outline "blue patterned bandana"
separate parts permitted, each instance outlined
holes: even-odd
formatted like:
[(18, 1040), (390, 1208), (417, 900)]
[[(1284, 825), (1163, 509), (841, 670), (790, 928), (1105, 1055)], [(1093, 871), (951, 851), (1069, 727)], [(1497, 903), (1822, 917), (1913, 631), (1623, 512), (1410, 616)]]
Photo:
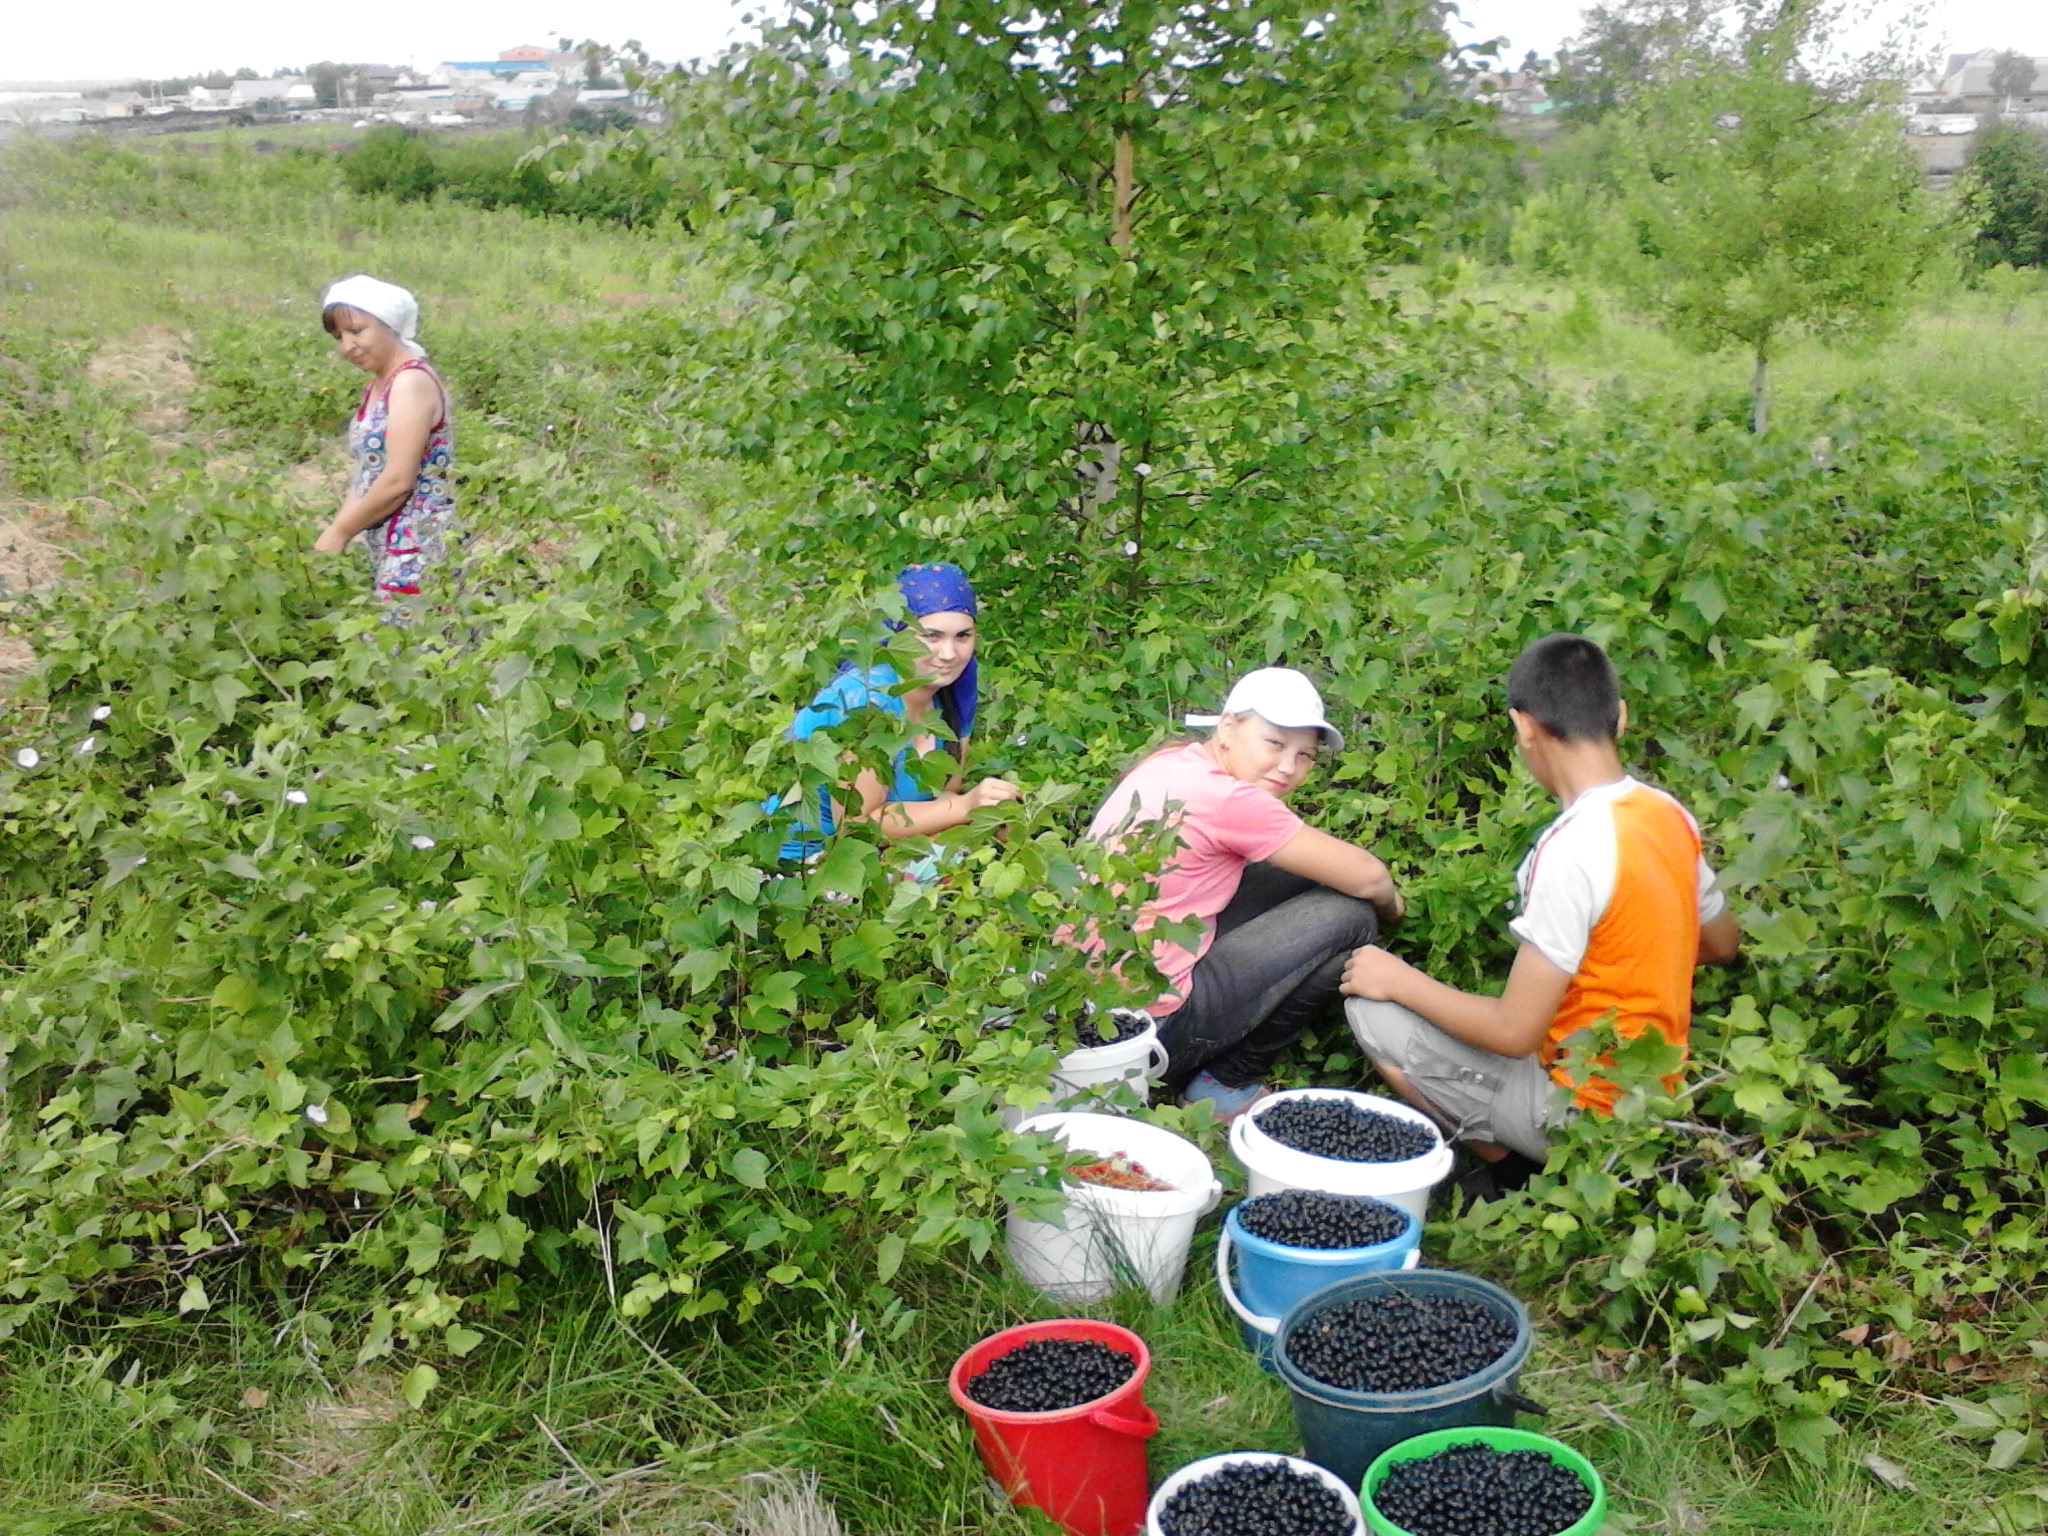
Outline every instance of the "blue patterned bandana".
[(970, 615), (977, 614), (975, 594), (967, 576), (960, 567), (951, 563), (910, 564), (898, 574), (899, 587), (912, 614), (919, 617), (938, 612), (961, 612)]
[[(949, 562), (910, 564), (899, 573), (898, 586), (911, 613), (918, 617), (945, 612), (956, 612), (978, 617), (978, 609), (972, 585), (962, 568)], [(978, 660), (972, 660), (957, 680), (937, 692), (936, 699), (944, 719), (959, 738), (972, 735), (978, 700)]]

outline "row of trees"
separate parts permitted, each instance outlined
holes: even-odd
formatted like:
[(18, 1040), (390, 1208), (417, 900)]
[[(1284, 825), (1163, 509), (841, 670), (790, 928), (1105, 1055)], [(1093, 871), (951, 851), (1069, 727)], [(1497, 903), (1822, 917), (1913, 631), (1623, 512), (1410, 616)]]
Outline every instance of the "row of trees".
[[(1243, 418), (1242, 458), (1132, 477), (1124, 459), (1158, 465), (1196, 378), (1213, 383), (1263, 369), (1334, 377), (1310, 346), (1275, 352), (1269, 327), (1358, 302), (1356, 256), (1397, 259), (1482, 209), (1513, 203), (1508, 156), (1459, 87), (1484, 50), (1450, 51), (1427, 6), (1354, 31), (1282, 7), (1280, 24), (1185, 20), (1169, 7), (1139, 6), (1121, 20), (1055, 13), (944, 27), (887, 6), (872, 26), (806, 10), (712, 73), (668, 78), (668, 125), (593, 154), (608, 174), (674, 190), (668, 208), (694, 200), (715, 165), (725, 212), (745, 201), (757, 245), (807, 297), (804, 316), (848, 376), (797, 381), (831, 399), (842, 430), (806, 442), (831, 461), (804, 467), (891, 481), (905, 464), (918, 493), (1035, 500), (1064, 452), (1082, 481), (1063, 505), (1086, 547), (1125, 547), (1132, 592), (1160, 514), (1189, 515), (1219, 496), (1280, 494), (1282, 460), (1305, 462), (1319, 391), (1282, 392), (1284, 422)], [(1898, 324), (1918, 276), (1955, 246), (1956, 223), (1930, 203), (1893, 111), (1906, 39), (1854, 58), (1834, 47), (1844, 0), (1621, 0), (1591, 9), (1553, 84), (1579, 126), (1517, 218), (1510, 252), (1538, 268), (1607, 285), (1699, 352), (1737, 351), (1752, 363), (1754, 429), (1769, 425), (1771, 361), (1798, 337), (1867, 342)], [(1026, 452), (966, 425), (998, 411), (988, 382), (1058, 398), (1058, 409), (1020, 410), (1038, 438)], [(438, 186), (423, 146), (379, 146), (385, 192)], [(1994, 260), (2031, 260), (2033, 214), (2022, 211), (1986, 239)], [(863, 417), (900, 419), (903, 398), (924, 400), (931, 419), (900, 444)], [(1311, 108), (1299, 117), (1252, 98), (1260, 87), (1294, 93)], [(1232, 142), (1212, 131), (1220, 92), (1231, 96)], [(2048, 187), (2023, 155), (2005, 182)], [(1087, 359), (1072, 378), (1044, 349)], [(1355, 218), (1333, 246), (1330, 219)], [(900, 294), (876, 272), (903, 272)]]
[(236, 81), (264, 78), (258, 71), (245, 66), (230, 72), (218, 70), (205, 74), (162, 78), (136, 81), (134, 88), (144, 95), (183, 95), (198, 85), (216, 91), (226, 91)]

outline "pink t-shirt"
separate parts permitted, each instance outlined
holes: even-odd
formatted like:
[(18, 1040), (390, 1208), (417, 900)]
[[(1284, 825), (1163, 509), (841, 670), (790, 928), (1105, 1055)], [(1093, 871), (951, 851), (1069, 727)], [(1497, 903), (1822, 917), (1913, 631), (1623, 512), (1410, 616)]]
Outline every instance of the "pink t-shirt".
[(1156, 1017), (1164, 1017), (1180, 1007), (1187, 977), (1213, 941), (1213, 920), (1236, 895), (1245, 863), (1268, 859), (1306, 826), (1302, 819), (1265, 788), (1232, 778), (1213, 762), (1202, 742), (1179, 748), (1167, 748), (1138, 763), (1115, 787), (1089, 826), (1089, 837), (1113, 844), (1134, 827), (1156, 822), (1176, 828), (1181, 847), (1169, 866), (1160, 872), (1157, 895), (1144, 906), (1134, 927), (1142, 933), (1160, 918), (1200, 917), (1206, 928), (1194, 951), (1164, 940), (1153, 945), (1153, 959), (1166, 978), (1170, 989), (1147, 1008)]

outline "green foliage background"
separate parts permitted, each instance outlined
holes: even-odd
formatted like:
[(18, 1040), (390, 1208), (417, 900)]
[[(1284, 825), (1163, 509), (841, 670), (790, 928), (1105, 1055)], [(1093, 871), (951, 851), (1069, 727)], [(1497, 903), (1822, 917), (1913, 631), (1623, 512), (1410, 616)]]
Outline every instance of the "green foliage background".
[(1982, 128), (1974, 140), (1963, 180), (1963, 200), (1975, 223), (1974, 254), (1985, 265), (2005, 264), (2015, 267), (2048, 267), (2048, 134), (2019, 123), (1995, 121)]
[[(843, 311), (813, 313), (749, 179), (736, 173), (714, 302), (605, 306), (538, 234), (519, 302), (446, 314), (430, 337), (462, 403), (477, 569), (444, 621), (399, 643), (342, 568), (308, 560), (298, 514), (260, 469), (304, 451), (327, 408), (294, 373), (313, 333), (195, 315), (197, 369), (227, 441), (156, 450), (115, 429), (105, 401), (51, 414), (28, 387), (6, 397), (45, 491), (82, 495), (76, 433), (103, 421), (90, 474), (149, 487), (120, 503), (78, 504), (93, 537), (28, 631), (44, 660), (5, 718), (0, 1143), (16, 1176), (0, 1197), (0, 1322), (18, 1327), (51, 1310), (205, 1308), (241, 1272), (288, 1307), (325, 1271), (368, 1278), (360, 1353), (403, 1352), (420, 1395), (542, 1276), (590, 1274), (625, 1311), (743, 1317), (781, 1292), (859, 1287), (885, 1307), (906, 1262), (989, 1249), (1004, 1205), (1044, 1183), (993, 1112), (1046, 1068), (1090, 982), (1055, 943), (1057, 927), (1109, 905), (1090, 875), (1136, 876), (1076, 847), (1073, 832), (1127, 756), (1250, 664), (1295, 663), (1318, 675), (1353, 744), (1304, 798), (1311, 817), (1386, 854), (1413, 894), (1403, 951), (1468, 986), (1498, 978), (1509, 871), (1549, 809), (1510, 765), (1497, 700), (1507, 661), (1539, 633), (1583, 629), (1614, 651), (1631, 702), (1636, 762), (1700, 815), (1752, 942), (1742, 970), (1703, 981), (1688, 1098), (1633, 1095), (1613, 1122), (1578, 1124), (1532, 1192), (1449, 1232), (1454, 1252), (1604, 1344), (1650, 1352), (1687, 1377), (1701, 1418), (1815, 1453), (1850, 1406), (2001, 1355), (2000, 1314), (2038, 1289), (2048, 1110), (2043, 1014), (2043, 433), (2024, 411), (1972, 421), (1886, 390), (1840, 397), (1775, 435), (1686, 420), (1652, 395), (1557, 395), (1501, 366), (1479, 321), (1337, 209), (1290, 235), (1316, 283), (1362, 297), (1309, 326), (1237, 298), (1248, 356), (1308, 346), (1313, 443), (1288, 437), (1264, 367), (1217, 371), (1173, 407), (1185, 474), (1239, 452), (1295, 466), (1285, 495), (1204, 495), (1146, 546), (1142, 586), (1063, 578), (1071, 531), (1056, 509), (1074, 422), (1120, 406), (1094, 401), (1043, 426), (1027, 389), (974, 441), (1030, 444), (1013, 481), (918, 481), (927, 417), (871, 441), (790, 380), (849, 376)], [(851, 832), (814, 871), (777, 871), (760, 797), (831, 776), (834, 747), (783, 741), (788, 712), (845, 656), (872, 653), (886, 572), (901, 554), (965, 555), (990, 592), (987, 721), (976, 762), (1030, 786), (1002, 841), (966, 837), (944, 885), (903, 884), (890, 852)], [(256, 198), (231, 164), (214, 177), (90, 150), (64, 161), (52, 197), (107, 200), (168, 226)], [(545, 303), (581, 311), (551, 334), (572, 369), (520, 366), (504, 338)], [(2004, 1465), (2039, 1453), (2024, 1397), (1973, 1425)], [(282, 161), (260, 196), (311, 222), (337, 193)], [(77, 380), (82, 354), (24, 335), (23, 378)], [(927, 335), (962, 369), (1006, 342), (948, 323)], [(880, 336), (945, 302), (910, 285), (870, 317)], [(1324, 1041), (1292, 1069), (1356, 1081), (1357, 1062)], [(429, 227), (395, 205), (371, 227), (391, 243)], [(850, 744), (878, 762), (896, 745), (880, 721)]]

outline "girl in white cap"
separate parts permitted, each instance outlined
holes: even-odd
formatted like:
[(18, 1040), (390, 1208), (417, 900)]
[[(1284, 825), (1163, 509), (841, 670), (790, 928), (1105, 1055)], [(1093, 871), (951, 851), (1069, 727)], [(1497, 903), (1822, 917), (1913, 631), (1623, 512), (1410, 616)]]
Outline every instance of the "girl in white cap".
[(1235, 1118), (1266, 1092), (1262, 1079), (1282, 1051), (1336, 1004), (1347, 958), (1404, 909), (1386, 866), (1369, 851), (1308, 826), (1285, 802), (1313, 768), (1321, 748), (1343, 746), (1310, 679), (1288, 668), (1262, 668), (1237, 681), (1218, 716), (1188, 716), (1192, 726), (1215, 726), (1207, 740), (1169, 744), (1143, 758), (1115, 787), (1090, 825), (1089, 836), (1112, 844), (1146, 823), (1170, 827), (1179, 845), (1134, 926), (1142, 931), (1162, 919), (1200, 919), (1204, 932), (1193, 948), (1158, 940), (1151, 950), (1168, 990), (1148, 1007), (1169, 1056), (1165, 1082), (1188, 1102), (1209, 1101), (1220, 1119)]
[(332, 284), (322, 299), (322, 322), (342, 357), (371, 376), (349, 425), (348, 441), (355, 468), (340, 507), (314, 544), (317, 551), (341, 551), (355, 535), (363, 535), (376, 592), (395, 606), (391, 617), (403, 622), (446, 569), (456, 535), (453, 483), (453, 435), (446, 390), (415, 338), (419, 306), (407, 289), (360, 274)]

